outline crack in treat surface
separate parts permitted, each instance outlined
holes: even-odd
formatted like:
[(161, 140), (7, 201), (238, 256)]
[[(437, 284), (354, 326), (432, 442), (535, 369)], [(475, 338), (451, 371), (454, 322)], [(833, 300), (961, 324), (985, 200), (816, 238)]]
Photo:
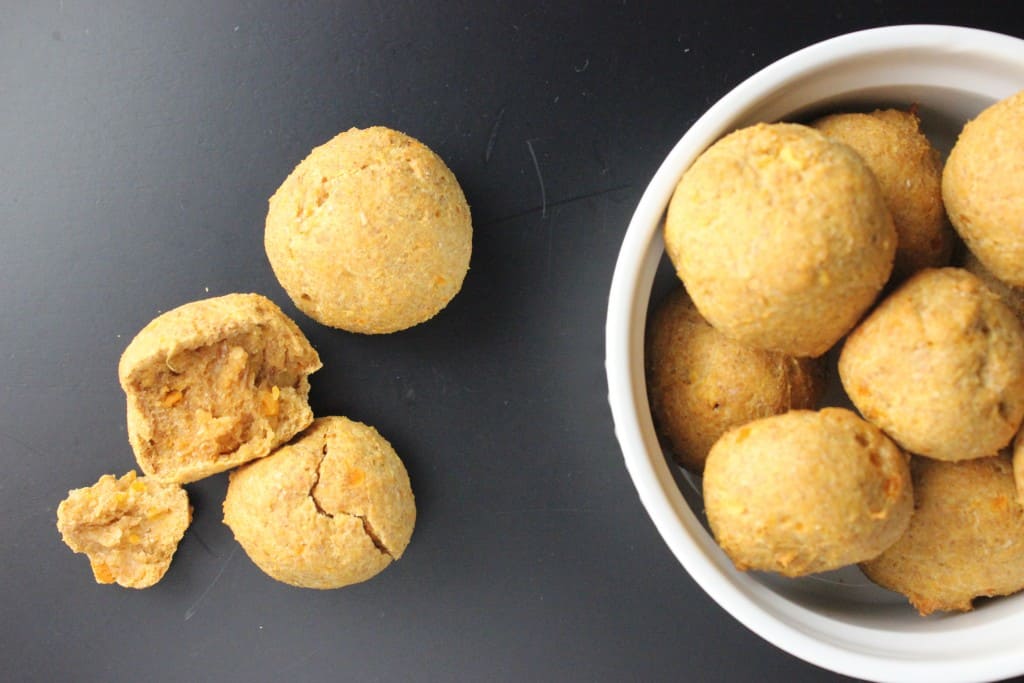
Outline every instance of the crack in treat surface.
[(406, 469), (388, 442), (374, 428), (340, 417), (319, 418), (304, 433), (266, 458), (252, 462), (232, 472), (224, 505), (224, 520), (252, 560), (271, 577), (294, 586), (314, 588), (336, 588), (369, 579), (401, 557), (410, 540), (416, 517), (414, 500)]

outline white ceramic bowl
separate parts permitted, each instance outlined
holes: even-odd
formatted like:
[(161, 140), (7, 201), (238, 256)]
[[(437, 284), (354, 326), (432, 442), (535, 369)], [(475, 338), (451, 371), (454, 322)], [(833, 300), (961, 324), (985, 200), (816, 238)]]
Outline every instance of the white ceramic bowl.
[(881, 681), (973, 681), (998, 679), (1024, 673), (1024, 594), (980, 602), (974, 612), (921, 618), (902, 597), (872, 585), (855, 568), (797, 580), (736, 571), (703, 525), (699, 483), (673, 466), (659, 446), (650, 415), (644, 377), (644, 328), (652, 293), (666, 277), (671, 278), (660, 230), (663, 215), (678, 179), (700, 153), (723, 134), (758, 121), (795, 120), (821, 112), (917, 104), (923, 128), (936, 145), (947, 152), (963, 124), (989, 104), (1024, 88), (1024, 41), (994, 33), (958, 27), (921, 25), (879, 28), (837, 37), (796, 52), (758, 72), (722, 98), (684, 134), (660, 167), (641, 198), (625, 236), (612, 280), (606, 328), (606, 366), (615, 431), (629, 472), (644, 505), (666, 543), (696, 582), (730, 614), (769, 642), (813, 664), (851, 676)]

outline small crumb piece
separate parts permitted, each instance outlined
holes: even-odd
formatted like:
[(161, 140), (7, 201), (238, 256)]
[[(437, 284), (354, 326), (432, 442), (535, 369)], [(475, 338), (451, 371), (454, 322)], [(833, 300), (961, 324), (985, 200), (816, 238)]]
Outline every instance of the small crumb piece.
[(94, 486), (71, 490), (57, 508), (57, 526), (66, 544), (75, 552), (88, 555), (96, 582), (103, 584), (116, 583), (124, 587), (143, 588), (156, 584), (166, 572), (179, 542), (191, 520), (191, 509), (186, 492), (180, 485), (149, 480), (131, 471), (119, 479), (112, 475), (103, 475)]

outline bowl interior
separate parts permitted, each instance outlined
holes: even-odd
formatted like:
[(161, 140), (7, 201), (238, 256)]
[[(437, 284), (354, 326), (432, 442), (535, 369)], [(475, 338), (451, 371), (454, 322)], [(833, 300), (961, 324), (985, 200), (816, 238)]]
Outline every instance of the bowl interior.
[[(659, 445), (651, 420), (643, 374), (643, 331), (648, 312), (677, 281), (665, 254), (660, 228), (664, 211), (678, 178), (702, 150), (728, 131), (760, 121), (805, 121), (825, 113), (916, 106), (926, 136), (945, 154), (952, 147), (963, 124), (987, 106), (1024, 86), (1024, 41), (957, 27), (914, 26), (877, 29), (833, 39), (791, 55), (745, 81), (698, 120), (670, 153), (643, 196), (627, 232), (612, 285), (607, 330), (607, 367), (612, 411), (626, 463), (642, 501), (664, 539), (694, 579), (723, 607), (765, 639), (812, 663), (850, 675), (879, 680), (907, 680), (927, 674), (934, 680), (986, 680), (1024, 672), (1024, 657), (1016, 635), (1024, 626), (1024, 595), (977, 602), (973, 613), (920, 617), (901, 596), (875, 586), (854, 567), (798, 579), (736, 570), (710, 537), (704, 518), (699, 479), (675, 466)], [(850, 406), (840, 388), (832, 387), (825, 404)]]

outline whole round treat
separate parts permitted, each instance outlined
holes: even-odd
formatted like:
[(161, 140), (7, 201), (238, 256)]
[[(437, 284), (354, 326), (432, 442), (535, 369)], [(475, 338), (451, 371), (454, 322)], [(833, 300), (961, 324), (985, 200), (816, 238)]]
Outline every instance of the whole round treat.
[(844, 389), (861, 414), (910, 452), (944, 460), (966, 459), (993, 455), (1010, 442), (1024, 418), (1024, 330), (1010, 309), (975, 276), (957, 268), (927, 269), (916, 274), (883, 301), (846, 340), (837, 365)]
[(886, 204), (892, 216), (898, 238), (893, 270), (894, 277), (901, 280), (922, 268), (947, 265), (952, 251), (953, 231), (946, 216), (941, 193), (942, 161), (940, 155), (920, 129), (920, 121), (913, 112), (893, 109), (864, 113), (843, 113), (826, 116), (812, 123), (813, 127), (832, 139), (848, 145), (862, 157), (877, 179)]
[(904, 594), (923, 616), (938, 611), (969, 611), (975, 597), (1007, 595), (1024, 589), (1024, 510), (1016, 499), (1011, 464), (1005, 455), (958, 462), (944, 462), (915, 457), (912, 464), (915, 510), (906, 533), (879, 556), (862, 564), (861, 569), (871, 580), (884, 587)]
[(655, 424), (678, 462), (694, 472), (701, 472), (708, 452), (717, 439), (729, 429), (759, 418), (786, 412), (791, 409), (813, 408), (824, 391), (824, 371), (818, 359), (796, 358), (780, 353), (751, 348), (728, 338), (713, 328), (701, 317), (682, 287), (677, 287), (658, 306), (651, 320), (647, 335), (646, 371), (648, 392)]
[(829, 570), (875, 557), (899, 538), (908, 525), (914, 504), (907, 456), (877, 428), (845, 408), (828, 408), (819, 412), (798, 410), (758, 420), (727, 432), (712, 448), (705, 465), (703, 491), (707, 515), (715, 539), (740, 570), (764, 570), (794, 577)]
[(952, 223), (971, 251), (998, 279), (1015, 286), (1024, 286), (1024, 158), (1024, 90), (989, 107), (965, 125), (947, 160), (943, 173), (942, 191), (946, 209)]
[(410, 541), (416, 515), (414, 499), (406, 469), (388, 442), (372, 427), (341, 417), (319, 418), (296, 439), (267, 457), (232, 471), (224, 504), (224, 520), (253, 562), (271, 577), (294, 586), (322, 589), (336, 588), (368, 580), (401, 556)]
[(1012, 310), (1019, 320), (1024, 321), (1024, 288), (1012, 286), (998, 279), (971, 253), (966, 253), (963, 268), (975, 275), (991, 290), (998, 295), (1005, 304)]
[(323, 324), (359, 333), (387, 333), (411, 327), (436, 315), (459, 292), (470, 263), (472, 232), (470, 211), (456, 178), (439, 157), (417, 140), (383, 126), (349, 130), (314, 149), (291, 173), (270, 199), (265, 231), (265, 249), (276, 277), (299, 309)]
[(853, 150), (804, 125), (779, 123), (754, 125), (727, 135), (704, 152), (684, 174), (672, 197), (666, 217), (665, 238), (667, 252), (700, 313), (718, 330), (746, 344), (795, 356), (820, 356), (851, 329), (876, 297), (890, 275), (897, 240), (892, 220), (873, 174)]

